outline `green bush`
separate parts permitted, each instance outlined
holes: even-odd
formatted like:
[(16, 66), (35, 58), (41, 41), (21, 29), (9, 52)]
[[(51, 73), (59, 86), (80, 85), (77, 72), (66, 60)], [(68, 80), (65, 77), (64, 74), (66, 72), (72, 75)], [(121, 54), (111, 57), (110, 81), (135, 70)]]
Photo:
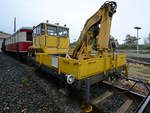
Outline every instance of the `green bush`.
[(139, 53), (144, 54), (150, 54), (150, 50), (140, 50)]
[(139, 46), (141, 50), (150, 50), (150, 44), (144, 44), (146, 45), (141, 45)]
[[(136, 45), (134, 44), (127, 44), (129, 45), (125, 44), (120, 44), (118, 47), (118, 49), (129, 49), (136, 50)], [(150, 44), (142, 44), (144, 45), (139, 45), (139, 49), (142, 50), (150, 50)], [(143, 51), (143, 53), (147, 52), (148, 51)]]
[(130, 45), (124, 44), (122, 44), (118, 46), (118, 49), (136, 49), (136, 45), (134, 44), (128, 44)]

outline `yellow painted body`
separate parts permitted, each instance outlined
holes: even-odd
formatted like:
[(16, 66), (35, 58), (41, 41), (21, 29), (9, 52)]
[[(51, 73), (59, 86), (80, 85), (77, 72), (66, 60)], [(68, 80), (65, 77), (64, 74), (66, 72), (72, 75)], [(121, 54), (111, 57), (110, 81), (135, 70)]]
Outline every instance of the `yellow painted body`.
[(115, 55), (114, 61), (112, 57), (97, 58), (93, 58), (85, 60), (79, 60), (71, 59), (60, 57), (59, 60), (59, 73), (71, 74), (72, 75), (78, 80), (80, 80), (86, 78), (102, 73), (106, 74), (108, 70), (109, 71), (113, 69), (116, 69), (117, 71), (118, 67), (125, 66), (126, 62), (126, 56), (122, 54), (118, 54), (120, 55)]
[(108, 70), (109, 71), (113, 69), (117, 70), (118, 68), (122, 66), (126, 66), (126, 55), (120, 54), (115, 55), (114, 60), (113, 57), (95, 58), (93, 58), (85, 60), (69, 59), (70, 58), (60, 57), (58, 59), (58, 66), (57, 68), (53, 66), (52, 65), (52, 55), (49, 55), (45, 53), (37, 53), (36, 56), (36, 61), (40, 64), (42, 64), (50, 68), (57, 70), (59, 74), (63, 74), (62, 73), (66, 74), (70, 74), (74, 76), (76, 80), (79, 80), (87, 78), (101, 73), (104, 74), (106, 74)]
[(52, 56), (45, 53), (36, 53), (36, 60), (39, 64), (43, 64), (48, 67), (52, 67), (51, 62), (52, 64)]

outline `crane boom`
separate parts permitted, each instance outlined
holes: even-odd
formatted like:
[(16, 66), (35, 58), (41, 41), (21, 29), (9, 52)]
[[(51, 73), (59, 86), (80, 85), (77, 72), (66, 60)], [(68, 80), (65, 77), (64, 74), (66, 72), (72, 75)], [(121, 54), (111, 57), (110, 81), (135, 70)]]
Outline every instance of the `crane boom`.
[[(109, 2), (105, 2), (97, 12), (92, 16), (88, 19), (84, 27), (76, 44), (76, 46), (73, 52), (72, 57), (78, 59), (83, 59), (88, 57), (90, 52), (91, 52), (94, 47), (96, 49), (94, 50), (100, 51), (104, 49), (110, 48), (108, 46), (109, 42), (110, 34), (111, 23), (113, 14), (116, 12), (116, 6), (117, 8), (116, 2), (112, 1), (107, 1)], [(94, 41), (96, 42), (96, 45), (93, 45)]]

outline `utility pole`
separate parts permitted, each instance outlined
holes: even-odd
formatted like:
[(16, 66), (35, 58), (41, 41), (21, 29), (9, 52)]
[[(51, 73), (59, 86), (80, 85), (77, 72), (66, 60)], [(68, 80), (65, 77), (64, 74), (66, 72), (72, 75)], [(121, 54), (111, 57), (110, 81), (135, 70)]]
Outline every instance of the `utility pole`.
[(149, 32), (148, 40), (148, 44), (150, 44), (150, 34)]
[(137, 30), (137, 37), (136, 41), (137, 49), (137, 56), (139, 53), (139, 48), (138, 41), (140, 38), (138, 36), (138, 31), (142, 28), (138, 27), (135, 27), (133, 28)]
[(16, 32), (16, 16), (14, 19), (14, 32)]

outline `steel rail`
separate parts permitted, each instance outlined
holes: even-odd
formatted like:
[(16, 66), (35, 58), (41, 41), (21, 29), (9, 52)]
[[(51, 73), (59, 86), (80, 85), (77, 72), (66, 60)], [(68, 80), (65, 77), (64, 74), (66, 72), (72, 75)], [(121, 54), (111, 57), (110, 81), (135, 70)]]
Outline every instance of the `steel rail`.
[(145, 66), (150, 67), (150, 63), (149, 62), (139, 61), (141, 60), (136, 60), (131, 58), (127, 58), (127, 61), (132, 63), (136, 63), (141, 64)]

